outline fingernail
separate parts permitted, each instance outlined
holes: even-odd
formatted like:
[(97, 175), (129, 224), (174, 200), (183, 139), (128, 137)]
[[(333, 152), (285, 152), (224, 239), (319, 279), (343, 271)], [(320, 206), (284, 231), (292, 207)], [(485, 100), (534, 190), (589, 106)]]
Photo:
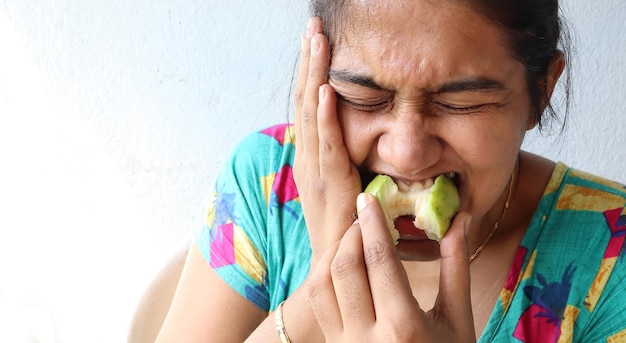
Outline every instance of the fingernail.
[(472, 217), (471, 215), (468, 215), (464, 222), (464, 228), (465, 236), (467, 237), (468, 235), (471, 223)]
[(309, 38), (313, 37), (313, 36), (315, 33), (315, 26), (314, 22), (312, 18), (310, 18), (307, 23), (306, 37)]
[(368, 204), (368, 202), (367, 195), (364, 193), (362, 193), (358, 195), (357, 200), (357, 208), (358, 212), (359, 212), (366, 208)]
[(319, 88), (318, 97), (318, 101), (321, 102), (325, 100), (326, 98), (327, 92), (326, 87), (323, 86), (325, 85), (321, 85)]
[(313, 53), (317, 53), (319, 50), (321, 44), (319, 40), (319, 38), (313, 38), (311, 41), (311, 52)]

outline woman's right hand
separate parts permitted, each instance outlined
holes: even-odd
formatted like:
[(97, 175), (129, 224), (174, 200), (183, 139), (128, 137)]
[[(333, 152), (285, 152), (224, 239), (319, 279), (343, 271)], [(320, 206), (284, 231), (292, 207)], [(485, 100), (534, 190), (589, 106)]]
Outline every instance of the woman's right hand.
[(464, 212), (457, 214), (450, 229), (440, 243), (441, 255), (439, 289), (434, 307), (430, 310), (422, 308), (414, 296), (408, 277), (391, 238), (382, 208), (374, 196), (364, 193), (358, 198), (359, 221), (351, 226), (341, 241), (327, 250), (308, 279), (307, 290), (311, 307), (326, 342), (476, 342), (470, 291), (470, 281), (469, 256), (466, 235), (471, 219), (469, 214)]
[(294, 96), (295, 118), (296, 152), (294, 164), (294, 177), (298, 190), (311, 242), (312, 254), (311, 268), (327, 248), (341, 239), (354, 220), (356, 197), (362, 190), (361, 180), (357, 169), (350, 160), (344, 141), (336, 107), (336, 96), (328, 81), (330, 47), (319, 18), (313, 18), (308, 21), (307, 32), (302, 38), (301, 59)]

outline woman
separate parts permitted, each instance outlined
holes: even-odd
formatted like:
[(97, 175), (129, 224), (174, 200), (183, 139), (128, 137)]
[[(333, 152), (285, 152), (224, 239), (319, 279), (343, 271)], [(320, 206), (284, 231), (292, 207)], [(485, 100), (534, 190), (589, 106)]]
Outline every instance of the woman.
[[(623, 341), (626, 337), (626, 303), (621, 286), (626, 276), (622, 249), (626, 228), (626, 188), (519, 150), (526, 132), (549, 120), (551, 94), (565, 67), (565, 55), (556, 48), (561, 34), (557, 1), (440, 1), (419, 0), (408, 2), (384, 1), (312, 1), (313, 16), (302, 40), (302, 57), (295, 93), (295, 126), (276, 126), (251, 135), (239, 146), (221, 172), (215, 186), (215, 198), (207, 214), (207, 225), (191, 248), (181, 280), (158, 341), (219, 341), (370, 342), (577, 341)], [(402, 235), (396, 247), (393, 243), (377, 200), (360, 192), (375, 174), (389, 174), (397, 183), (422, 184), (444, 173), (452, 176), (461, 196), (461, 209), (440, 244), (417, 235)], [(401, 234), (411, 228), (405, 218), (395, 222)]]

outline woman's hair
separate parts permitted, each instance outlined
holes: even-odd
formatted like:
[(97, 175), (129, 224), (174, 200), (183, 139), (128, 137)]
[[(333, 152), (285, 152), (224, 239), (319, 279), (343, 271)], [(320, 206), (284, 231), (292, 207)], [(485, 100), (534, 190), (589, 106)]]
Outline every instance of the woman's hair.
[[(562, 51), (566, 62), (564, 73), (565, 81), (565, 113), (569, 110), (571, 93), (570, 38), (569, 33), (560, 14), (558, 0), (467, 0), (461, 2), (476, 11), (503, 29), (508, 38), (512, 54), (526, 67), (528, 89), (531, 102), (531, 109), (540, 128), (544, 128), (548, 121), (558, 119), (545, 88), (545, 81), (550, 63), (555, 56)], [(332, 48), (340, 39), (349, 8), (350, 0), (310, 0), (310, 9), (313, 16), (320, 17)], [(564, 116), (561, 128), (564, 128), (565, 120)]]

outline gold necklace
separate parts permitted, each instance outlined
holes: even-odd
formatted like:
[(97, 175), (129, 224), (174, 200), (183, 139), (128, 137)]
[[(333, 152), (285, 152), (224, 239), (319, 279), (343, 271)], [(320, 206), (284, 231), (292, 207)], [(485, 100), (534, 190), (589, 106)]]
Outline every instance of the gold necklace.
[(513, 186), (515, 178), (515, 168), (511, 175), (510, 183), (507, 198), (505, 202), (503, 211), (498, 221), (494, 225), (492, 229), (475, 251), (470, 255), (469, 260), (470, 263), (482, 252), (498, 228), (500, 224), (504, 218), (509, 207), (512, 194)]

